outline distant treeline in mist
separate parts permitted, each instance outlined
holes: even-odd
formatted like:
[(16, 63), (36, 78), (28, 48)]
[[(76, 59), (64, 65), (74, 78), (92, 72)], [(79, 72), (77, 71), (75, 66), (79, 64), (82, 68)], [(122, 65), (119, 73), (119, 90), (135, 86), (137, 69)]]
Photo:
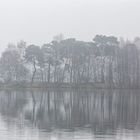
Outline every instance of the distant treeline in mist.
[(21, 41), (15, 45), (10, 43), (2, 54), (0, 60), (0, 82), (3, 83), (31, 83), (29, 84), (38, 83), (49, 84), (53, 83), (74, 84), (101, 84), (105, 85), (109, 87), (121, 87), (119, 88), (131, 87), (133, 88), (140, 87), (140, 38), (135, 38), (134, 41), (124, 41), (124, 38), (119, 39), (113, 36), (96, 35), (91, 42), (80, 41), (73, 38), (66, 39), (62, 39), (58, 35), (52, 42), (39, 46), (34, 44), (30, 45), (26, 45), (27, 42)]

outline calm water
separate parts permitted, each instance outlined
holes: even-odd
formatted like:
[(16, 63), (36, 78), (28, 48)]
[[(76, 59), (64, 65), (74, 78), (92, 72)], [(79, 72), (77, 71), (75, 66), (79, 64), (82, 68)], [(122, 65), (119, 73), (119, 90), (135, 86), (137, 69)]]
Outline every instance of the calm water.
[(103, 140), (140, 140), (140, 90), (103, 90), (85, 91), (81, 90), (77, 91), (63, 91), (59, 90), (49, 91), (24, 91), (14, 90), (12, 91), (9, 90), (5, 91), (0, 91), (0, 139), (3, 140), (74, 140), (92, 140), (96, 139)]

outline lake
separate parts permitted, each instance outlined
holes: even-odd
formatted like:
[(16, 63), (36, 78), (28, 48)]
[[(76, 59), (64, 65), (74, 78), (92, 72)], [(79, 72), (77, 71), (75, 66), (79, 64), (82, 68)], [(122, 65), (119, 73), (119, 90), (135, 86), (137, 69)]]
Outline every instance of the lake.
[(140, 140), (140, 90), (69, 90), (55, 89), (53, 90), (8, 90), (0, 91), (0, 139), (3, 140), (97, 140), (95, 139), (104, 140)]

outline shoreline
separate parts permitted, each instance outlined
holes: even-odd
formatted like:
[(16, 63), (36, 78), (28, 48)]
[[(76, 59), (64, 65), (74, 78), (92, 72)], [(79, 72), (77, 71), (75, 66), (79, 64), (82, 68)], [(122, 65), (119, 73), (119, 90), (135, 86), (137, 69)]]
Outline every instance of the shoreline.
[(126, 86), (122, 87), (116, 86), (111, 86), (100, 83), (99, 84), (97, 83), (71, 83), (73, 84), (67, 83), (35, 83), (31, 85), (31, 83), (10, 83), (6, 84), (2, 83), (0, 85), (0, 89), (17, 89), (15, 88), (20, 89), (140, 89), (140, 85), (138, 88), (138, 86), (136, 87), (132, 86), (124, 87)]

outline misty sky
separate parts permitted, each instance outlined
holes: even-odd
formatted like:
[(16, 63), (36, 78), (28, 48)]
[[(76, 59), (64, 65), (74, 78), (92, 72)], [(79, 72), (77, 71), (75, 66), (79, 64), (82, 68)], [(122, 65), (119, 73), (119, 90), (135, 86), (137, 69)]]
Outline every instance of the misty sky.
[(97, 34), (116, 35), (114, 36), (128, 38), (132, 39), (133, 37), (140, 36), (140, 0), (0, 0), (0, 50), (2, 51), (5, 46), (10, 42), (16, 42), (20, 40), (25, 40), (28, 44), (33, 43), (38, 45), (42, 45), (44, 43), (52, 41), (53, 36), (58, 34), (63, 33), (66, 38), (73, 37), (78, 38), (76, 39), (91, 41), (93, 37)]

